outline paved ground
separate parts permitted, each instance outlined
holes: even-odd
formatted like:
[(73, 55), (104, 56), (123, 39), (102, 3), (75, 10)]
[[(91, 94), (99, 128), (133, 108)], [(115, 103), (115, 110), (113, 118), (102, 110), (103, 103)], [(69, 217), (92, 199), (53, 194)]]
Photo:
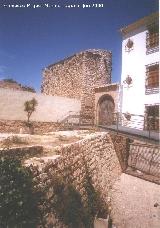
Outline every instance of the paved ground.
[(155, 184), (123, 173), (118, 181), (114, 185), (112, 192), (112, 212), (113, 220), (117, 228), (160, 228), (160, 185)]
[[(153, 132), (152, 130), (149, 134), (149, 131), (144, 130), (140, 130), (133, 128), (126, 127), (122, 126), (118, 126), (118, 129), (119, 133), (123, 133), (131, 136), (137, 136), (138, 138), (142, 137), (140, 138), (144, 138), (152, 140), (159, 141), (160, 137), (160, 134), (157, 132)], [(109, 126), (98, 126), (104, 129), (109, 130), (117, 131), (117, 127), (116, 125), (113, 125)]]

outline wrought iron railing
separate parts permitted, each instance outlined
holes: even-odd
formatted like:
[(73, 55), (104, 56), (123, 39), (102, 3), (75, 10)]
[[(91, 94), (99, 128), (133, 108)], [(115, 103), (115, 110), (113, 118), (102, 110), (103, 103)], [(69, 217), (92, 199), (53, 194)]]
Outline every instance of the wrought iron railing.
[(146, 54), (150, 54), (154, 52), (157, 52), (159, 49), (159, 33), (157, 32), (150, 34), (152, 33), (148, 32), (146, 34)]
[(150, 139), (151, 132), (159, 132), (159, 117), (151, 116), (138, 115), (127, 113), (122, 113), (116, 112), (118, 113), (113, 113), (113, 121), (111, 125), (112, 125), (116, 126), (116, 130), (119, 131), (120, 126), (125, 127), (139, 130), (146, 131), (148, 132), (148, 136)]
[(77, 119), (77, 115), (79, 118), (80, 112), (78, 111), (68, 111), (65, 115), (61, 117), (61, 119), (57, 122), (62, 123), (68, 122), (71, 121), (69, 120), (73, 118)]
[(159, 151), (160, 147), (157, 145), (144, 144), (140, 143), (135, 143), (135, 142), (130, 144), (130, 149), (128, 163), (129, 166), (146, 173), (152, 175), (159, 177), (160, 177), (160, 171), (159, 167), (160, 163), (160, 155)]
[(160, 89), (159, 91), (159, 87), (155, 88), (150, 88), (146, 86), (145, 91), (145, 93), (146, 95), (159, 93)]

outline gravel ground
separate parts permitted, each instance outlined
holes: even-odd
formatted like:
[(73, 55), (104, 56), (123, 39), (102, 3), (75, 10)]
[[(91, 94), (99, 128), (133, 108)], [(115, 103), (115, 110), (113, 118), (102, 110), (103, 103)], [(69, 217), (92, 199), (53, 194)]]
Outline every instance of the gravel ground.
[(120, 177), (118, 181), (114, 184), (111, 196), (112, 200), (111, 199), (112, 205), (112, 213), (113, 221), (117, 228), (160, 228), (160, 185), (155, 184), (123, 173)]

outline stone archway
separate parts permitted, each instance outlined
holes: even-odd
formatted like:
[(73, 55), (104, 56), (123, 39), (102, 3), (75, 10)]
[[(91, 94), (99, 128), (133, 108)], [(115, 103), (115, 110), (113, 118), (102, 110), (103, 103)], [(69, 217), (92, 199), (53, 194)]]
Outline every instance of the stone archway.
[(111, 125), (113, 123), (114, 117), (115, 105), (114, 100), (111, 95), (106, 94), (101, 97), (100, 98), (98, 102), (98, 124), (101, 125)]

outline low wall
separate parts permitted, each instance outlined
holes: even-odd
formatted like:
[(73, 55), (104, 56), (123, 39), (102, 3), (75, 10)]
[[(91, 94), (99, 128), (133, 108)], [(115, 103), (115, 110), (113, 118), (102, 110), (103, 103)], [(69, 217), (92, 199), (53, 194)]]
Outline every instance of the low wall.
[[(29, 133), (29, 131), (24, 121), (10, 120), (0, 120), (0, 133)], [(41, 134), (55, 131), (60, 126), (59, 123), (49, 122), (34, 122), (36, 121), (32, 122), (34, 131), (34, 134)]]
[(4, 89), (0, 88), (0, 120), (27, 120), (27, 116), (25, 111), (24, 110), (24, 102), (33, 98), (35, 98), (38, 102), (38, 106), (36, 107), (36, 111), (32, 114), (31, 119), (32, 121), (45, 122), (55, 122), (60, 121), (66, 117), (69, 113), (71, 111), (75, 113), (79, 112), (81, 104), (80, 105), (80, 100), (76, 99), (69, 98), (57, 96), (51, 96), (34, 93), (23, 91), (16, 91), (8, 89)]
[[(26, 165), (29, 164), (33, 164), (29, 167), (31, 167), (34, 177), (35, 183), (40, 183), (37, 185), (37, 189), (41, 189), (42, 192), (46, 189), (52, 188), (52, 178), (57, 174), (62, 174), (65, 179), (69, 179), (81, 194), (83, 199), (85, 199), (85, 192), (83, 184), (84, 184), (86, 171), (86, 166), (88, 167), (88, 171), (93, 181), (94, 187), (99, 190), (103, 199), (107, 202), (107, 198), (108, 194), (110, 188), (121, 173), (121, 169), (110, 135), (107, 133), (97, 133), (86, 137), (86, 138), (75, 143), (63, 146), (57, 149), (57, 154), (62, 155), (57, 159), (49, 157), (48, 161), (46, 161), (46, 156), (44, 159), (43, 157), (26, 161)], [(49, 219), (50, 226), (55, 227), (63, 227), (58, 225), (59, 224), (54, 218), (51, 223), (51, 213), (44, 214), (43, 218), (46, 218), (45, 224), (47, 224)], [(45, 190), (44, 194), (47, 194)]]
[(112, 133), (110, 133), (110, 134), (114, 147), (116, 153), (121, 166), (122, 171), (125, 171), (127, 169), (128, 165), (129, 150), (130, 146), (129, 144), (131, 141), (132, 140), (124, 136), (119, 135)]

